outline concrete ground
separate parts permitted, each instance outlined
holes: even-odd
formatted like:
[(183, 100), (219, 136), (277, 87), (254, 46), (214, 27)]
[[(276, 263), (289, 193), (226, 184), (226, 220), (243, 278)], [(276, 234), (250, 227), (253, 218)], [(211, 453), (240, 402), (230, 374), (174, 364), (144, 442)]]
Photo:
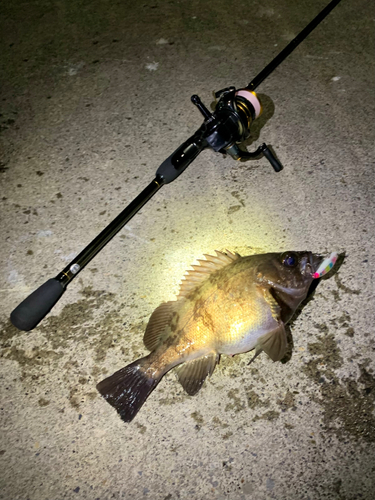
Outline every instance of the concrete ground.
[[(10, 500), (108, 499), (291, 500), (371, 500), (375, 490), (374, 345), (374, 93), (373, 10), (367, 0), (345, 0), (258, 89), (266, 111), (253, 128), (251, 150), (264, 141), (272, 145), (285, 168), (277, 175), (265, 159), (240, 164), (207, 150), (174, 183), (164, 187), (68, 287), (68, 291), (40, 326), (28, 333), (14, 329), (7, 318), (14, 307), (39, 285), (56, 274), (152, 180), (158, 165), (202, 124), (202, 118), (189, 99), (196, 92), (208, 106), (213, 92), (229, 85), (244, 86), (325, 6), (327, 0), (171, 1), (15, 1), (2, 3), (1, 24), (1, 287), (1, 389), (0, 498)], [(345, 251), (346, 259), (335, 276), (320, 283), (314, 296), (291, 325), (293, 350), (286, 363), (273, 363), (263, 354), (249, 367), (250, 353), (223, 359), (197, 396), (187, 396), (171, 372), (164, 378), (131, 424), (125, 424), (95, 390), (96, 382), (146, 353), (142, 340), (145, 325), (155, 306), (174, 297), (186, 268), (204, 253), (227, 249), (243, 254), (308, 249), (316, 252)]]

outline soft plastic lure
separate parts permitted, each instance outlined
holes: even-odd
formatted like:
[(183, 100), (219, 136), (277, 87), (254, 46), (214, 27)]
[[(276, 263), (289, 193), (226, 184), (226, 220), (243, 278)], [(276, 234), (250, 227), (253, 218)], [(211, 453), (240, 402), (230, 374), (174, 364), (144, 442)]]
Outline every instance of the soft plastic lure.
[(323, 260), (323, 261), (318, 268), (315, 273), (312, 274), (313, 278), (319, 278), (323, 276), (329, 272), (332, 269), (338, 258), (338, 252), (334, 252), (330, 254), (330, 256)]

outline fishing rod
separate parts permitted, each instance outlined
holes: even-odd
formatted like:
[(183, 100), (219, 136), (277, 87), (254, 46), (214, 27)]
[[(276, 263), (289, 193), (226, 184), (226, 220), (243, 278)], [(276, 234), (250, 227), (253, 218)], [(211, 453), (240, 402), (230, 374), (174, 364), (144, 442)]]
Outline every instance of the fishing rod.
[(54, 278), (49, 279), (22, 302), (11, 312), (10, 319), (14, 326), (21, 330), (28, 331), (33, 329), (49, 312), (61, 297), (69, 284), (96, 255), (151, 198), (162, 186), (175, 180), (203, 150), (209, 148), (216, 152), (227, 154), (236, 160), (244, 161), (265, 156), (277, 173), (284, 168), (268, 146), (264, 143), (253, 152), (248, 152), (243, 143), (250, 135), (250, 127), (253, 121), (260, 116), (262, 110), (260, 101), (254, 91), (324, 19), (341, 0), (332, 0), (246, 87), (237, 90), (232, 86), (216, 92), (215, 96), (218, 100), (213, 114), (208, 110), (197, 95), (192, 95), (191, 100), (204, 117), (204, 121), (199, 129), (160, 165), (152, 182), (76, 257)]

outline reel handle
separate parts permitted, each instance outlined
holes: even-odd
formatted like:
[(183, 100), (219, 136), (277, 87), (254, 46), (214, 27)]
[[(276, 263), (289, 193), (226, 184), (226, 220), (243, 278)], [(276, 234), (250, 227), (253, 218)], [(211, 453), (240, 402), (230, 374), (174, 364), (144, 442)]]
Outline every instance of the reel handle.
[(234, 159), (238, 161), (257, 158), (263, 156), (265, 156), (272, 166), (275, 172), (279, 172), (283, 170), (283, 166), (268, 146), (264, 143), (253, 152), (251, 152), (239, 148), (238, 145), (234, 144), (225, 151), (230, 154)]

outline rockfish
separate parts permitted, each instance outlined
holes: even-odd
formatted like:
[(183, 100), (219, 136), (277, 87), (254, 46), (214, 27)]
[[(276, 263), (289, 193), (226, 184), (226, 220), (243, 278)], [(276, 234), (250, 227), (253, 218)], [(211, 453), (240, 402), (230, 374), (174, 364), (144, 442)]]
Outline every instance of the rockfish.
[(176, 367), (178, 379), (187, 393), (192, 396), (199, 391), (207, 376), (212, 375), (221, 354), (232, 355), (255, 349), (255, 356), (264, 350), (273, 361), (279, 361), (284, 357), (287, 345), (285, 326), (307, 294), (318, 269), (324, 258), (310, 252), (271, 253), (244, 257), (227, 251), (223, 253), (216, 251), (216, 256), (205, 255), (206, 260), (201, 260), (188, 271), (181, 283), (177, 299), (162, 304), (152, 313), (144, 334), (144, 343), (150, 354), (128, 365), (102, 381), (97, 386), (98, 391), (117, 411), (126, 423), (132, 420), (165, 373)]

